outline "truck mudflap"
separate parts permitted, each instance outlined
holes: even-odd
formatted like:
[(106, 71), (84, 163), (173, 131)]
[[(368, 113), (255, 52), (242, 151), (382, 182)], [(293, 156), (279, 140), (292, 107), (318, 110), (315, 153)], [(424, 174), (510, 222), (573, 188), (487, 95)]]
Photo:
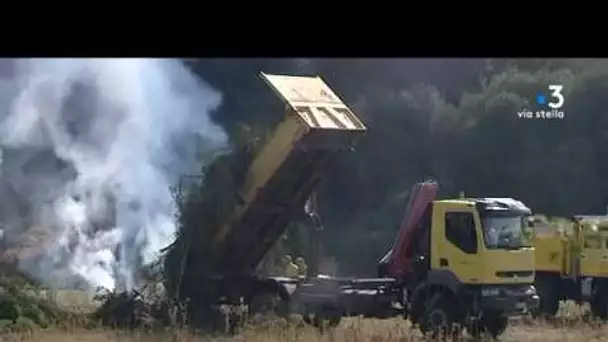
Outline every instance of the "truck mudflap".
[(512, 316), (525, 315), (533, 311), (539, 306), (540, 299), (533, 285), (528, 286), (510, 287), (487, 286), (481, 289), (480, 305), (483, 312), (498, 312), (505, 316)]

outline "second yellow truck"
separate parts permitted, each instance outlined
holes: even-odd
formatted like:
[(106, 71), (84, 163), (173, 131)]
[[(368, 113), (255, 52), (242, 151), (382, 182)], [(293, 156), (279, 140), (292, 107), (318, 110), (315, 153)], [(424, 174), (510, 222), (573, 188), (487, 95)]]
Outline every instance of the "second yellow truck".
[(608, 216), (586, 216), (580, 215), (572, 218), (572, 224), (558, 230), (551, 228), (545, 223), (535, 222), (535, 260), (536, 276), (535, 283), (540, 299), (540, 304), (535, 314), (553, 316), (558, 312), (560, 300), (572, 300), (580, 304), (589, 303), (593, 316), (603, 319), (608, 318)]

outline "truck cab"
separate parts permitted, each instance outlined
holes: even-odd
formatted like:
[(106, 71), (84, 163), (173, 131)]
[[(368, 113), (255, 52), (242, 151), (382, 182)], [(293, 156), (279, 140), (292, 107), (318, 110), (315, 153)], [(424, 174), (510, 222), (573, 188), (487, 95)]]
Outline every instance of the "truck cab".
[(411, 275), (403, 278), (403, 285), (409, 298), (408, 312), (413, 322), (418, 323), (423, 331), (452, 326), (456, 324), (463, 326), (474, 336), (485, 330), (495, 337), (505, 330), (509, 316), (524, 314), (535, 308), (539, 300), (534, 287), (534, 249), (524, 233), (530, 211), (522, 202), (509, 198), (472, 198), (439, 200), (429, 202), (420, 220), (421, 228), (415, 240), (420, 242), (412, 257), (418, 264)]
[(531, 284), (534, 280), (534, 260), (533, 247), (524, 235), (526, 217), (531, 212), (521, 202), (509, 199), (475, 199), (473, 200), (442, 200), (433, 203), (431, 258), (431, 269), (440, 272), (447, 271), (453, 275), (459, 283), (473, 286), (478, 285), (483, 287), (486, 294), (498, 292), (491, 287), (512, 285)]

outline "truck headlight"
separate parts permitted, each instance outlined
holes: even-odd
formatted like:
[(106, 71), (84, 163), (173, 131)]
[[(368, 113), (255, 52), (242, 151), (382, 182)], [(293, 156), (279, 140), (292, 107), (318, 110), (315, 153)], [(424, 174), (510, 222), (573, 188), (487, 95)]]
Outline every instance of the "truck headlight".
[(525, 295), (529, 295), (531, 296), (537, 294), (535, 286), (531, 285), (530, 285), (525, 292)]
[(500, 289), (498, 288), (489, 287), (485, 288), (482, 288), (481, 294), (485, 297), (494, 296), (495, 296), (499, 295), (500, 291)]

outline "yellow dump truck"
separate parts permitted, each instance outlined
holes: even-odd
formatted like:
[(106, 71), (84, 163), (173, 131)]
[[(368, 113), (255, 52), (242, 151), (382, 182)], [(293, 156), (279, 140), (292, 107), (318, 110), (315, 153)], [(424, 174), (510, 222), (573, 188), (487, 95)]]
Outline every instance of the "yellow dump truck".
[[(394, 246), (380, 264), (379, 278), (340, 278), (314, 274), (307, 278), (263, 277), (255, 274), (256, 268), (268, 251), (284, 232), (289, 221), (305, 210), (316, 226), (321, 226), (319, 216), (304, 207), (322, 176), (322, 171), (342, 152), (350, 150), (367, 128), (319, 77), (299, 77), (261, 74), (264, 80), (286, 104), (285, 118), (248, 167), (245, 182), (240, 192), (241, 202), (234, 207), (230, 220), (215, 228), (211, 237), (213, 254), (212, 274), (201, 284), (214, 298), (208, 298), (217, 304), (248, 304), (250, 313), (270, 309), (279, 314), (293, 312), (302, 314), (307, 322), (317, 325), (327, 322), (333, 326), (346, 316), (386, 318), (402, 315), (410, 318), (426, 332), (433, 332), (452, 323), (464, 325), (474, 335), (486, 330), (495, 336), (505, 330), (508, 316), (523, 313), (534, 307), (538, 300), (532, 284), (534, 277), (533, 248), (522, 240), (522, 224), (529, 211), (521, 202), (509, 198), (436, 200), (438, 185), (434, 181), (415, 184)], [(489, 236), (493, 231), (496, 238), (494, 242)]]
[(535, 231), (536, 287), (540, 297), (540, 305), (535, 314), (555, 315), (558, 311), (560, 300), (573, 300), (579, 303), (589, 303), (594, 316), (604, 319), (608, 318), (608, 216), (587, 216), (581, 215), (572, 217), (572, 224), (564, 229), (555, 230), (542, 223), (538, 222), (534, 224)]
[(211, 256), (205, 280), (200, 283), (202, 302), (217, 306), (243, 303), (248, 305), (251, 311), (267, 309), (267, 304), (279, 298), (280, 304), (272, 307), (283, 314), (291, 302), (291, 295), (301, 282), (301, 278), (267, 277), (255, 274), (257, 267), (271, 248), (285, 231), (290, 221), (304, 213), (305, 204), (322, 177), (323, 172), (341, 153), (351, 151), (357, 141), (366, 131), (366, 127), (325, 83), (320, 77), (304, 77), (262, 74), (261, 77), (266, 83), (285, 104), (285, 111), (283, 119), (247, 166), (243, 184), (238, 191), (239, 201), (235, 201), (235, 208), (229, 208), (229, 219), (216, 227), (211, 227), (210, 240), (198, 243), (198, 249), (203, 242), (209, 248)]

